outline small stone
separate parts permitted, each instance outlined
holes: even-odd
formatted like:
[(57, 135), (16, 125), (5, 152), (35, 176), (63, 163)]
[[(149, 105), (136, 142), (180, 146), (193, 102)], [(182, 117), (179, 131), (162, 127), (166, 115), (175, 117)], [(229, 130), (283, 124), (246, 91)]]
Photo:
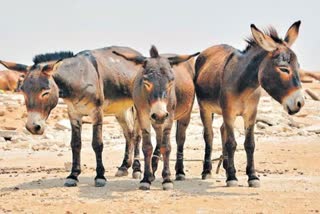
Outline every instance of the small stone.
[(266, 129), (269, 125), (265, 123), (259, 121), (259, 122), (256, 123), (257, 128), (262, 129)]
[(67, 172), (71, 171), (72, 165), (72, 163), (70, 162), (65, 162), (64, 165), (65, 169)]
[(60, 130), (71, 130), (71, 128), (70, 121), (68, 120), (64, 120), (66, 119), (58, 121), (55, 125), (56, 128)]

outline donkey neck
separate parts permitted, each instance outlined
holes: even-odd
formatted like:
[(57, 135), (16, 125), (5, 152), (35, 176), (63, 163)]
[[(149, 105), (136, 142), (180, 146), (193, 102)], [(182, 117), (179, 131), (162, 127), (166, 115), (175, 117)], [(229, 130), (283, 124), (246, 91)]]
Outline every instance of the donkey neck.
[(53, 74), (53, 79), (59, 90), (59, 98), (69, 98), (71, 95), (71, 88), (67, 85), (69, 85), (67, 81), (62, 77), (62, 75), (57, 72), (54, 76)]
[(268, 52), (259, 47), (255, 46), (250, 48), (242, 55), (242, 60), (238, 62), (244, 65), (239, 78), (238, 87), (239, 88), (237, 88), (239, 92), (242, 92), (247, 89), (250, 88), (254, 90), (258, 88), (260, 85), (258, 78), (259, 68), (262, 62), (265, 58), (267, 56)]

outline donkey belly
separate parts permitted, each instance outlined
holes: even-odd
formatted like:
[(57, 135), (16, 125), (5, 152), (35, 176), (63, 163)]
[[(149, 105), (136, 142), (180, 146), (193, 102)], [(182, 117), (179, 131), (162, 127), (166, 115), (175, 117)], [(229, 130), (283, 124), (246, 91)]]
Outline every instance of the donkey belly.
[(128, 109), (129, 108), (133, 106), (133, 100), (130, 98), (120, 98), (122, 99), (110, 100), (105, 100), (104, 102), (103, 111), (104, 109), (104, 114), (109, 115), (113, 115)]

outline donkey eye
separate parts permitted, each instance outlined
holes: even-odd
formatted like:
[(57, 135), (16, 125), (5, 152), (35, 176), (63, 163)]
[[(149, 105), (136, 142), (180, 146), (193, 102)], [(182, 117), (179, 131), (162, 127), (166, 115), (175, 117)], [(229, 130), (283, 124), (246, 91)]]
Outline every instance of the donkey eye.
[(289, 68), (283, 67), (279, 67), (280, 70), (285, 73), (289, 74), (290, 73), (288, 69)]
[(50, 94), (49, 93), (48, 91), (46, 92), (45, 92), (40, 96), (43, 97), (44, 97)]

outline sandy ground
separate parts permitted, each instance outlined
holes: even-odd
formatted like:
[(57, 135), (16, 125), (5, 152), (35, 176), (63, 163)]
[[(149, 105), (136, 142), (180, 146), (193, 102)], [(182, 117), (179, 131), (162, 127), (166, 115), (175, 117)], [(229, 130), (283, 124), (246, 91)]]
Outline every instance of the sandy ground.
[[(161, 169), (157, 173), (157, 178), (149, 191), (138, 190), (139, 180), (133, 180), (131, 176), (120, 178), (113, 176), (122, 160), (124, 151), (124, 140), (118, 124), (113, 117), (105, 117), (104, 136), (105, 147), (103, 155), (108, 182), (106, 186), (100, 188), (94, 187), (95, 165), (94, 153), (91, 148), (91, 124), (85, 124), (83, 128), (82, 173), (79, 178), (80, 182), (77, 187), (68, 188), (63, 186), (64, 179), (69, 173), (69, 167), (71, 158), (70, 141), (70, 130), (56, 127), (57, 122), (66, 119), (65, 105), (61, 103), (52, 113), (48, 121), (48, 127), (44, 136), (31, 136), (23, 127), (26, 117), (22, 95), (2, 94), (0, 98), (0, 130), (13, 130), (16, 134), (9, 140), (0, 139), (0, 213), (139, 213), (272, 213), (320, 213), (320, 103), (307, 98), (305, 108), (295, 116), (290, 117), (283, 111), (281, 106), (268, 96), (264, 96), (260, 103), (258, 116), (272, 123), (268, 125), (262, 122), (257, 122), (255, 160), (257, 173), (261, 181), (261, 188), (249, 188), (247, 184), (247, 178), (245, 174), (246, 156), (243, 146), (244, 139), (241, 120), (236, 121), (236, 133), (238, 145), (235, 160), (240, 187), (230, 188), (225, 187), (225, 172), (221, 168), (219, 174), (213, 174), (212, 178), (205, 181), (201, 180), (202, 161), (189, 161), (202, 159), (204, 154), (204, 143), (202, 137), (202, 128), (197, 105), (195, 105), (190, 126), (187, 131), (187, 138), (185, 146), (185, 165), (187, 180), (174, 183), (174, 190), (163, 192), (161, 184)], [(213, 125), (215, 133), (213, 159), (221, 154), (220, 136), (218, 129), (221, 123), (221, 117), (217, 116)], [(318, 83), (305, 85), (320, 94), (320, 87)], [(174, 159), (176, 150), (174, 136), (172, 136), (172, 158)], [(174, 161), (171, 161), (171, 171), (174, 175)], [(215, 161), (213, 167), (218, 166)]]

